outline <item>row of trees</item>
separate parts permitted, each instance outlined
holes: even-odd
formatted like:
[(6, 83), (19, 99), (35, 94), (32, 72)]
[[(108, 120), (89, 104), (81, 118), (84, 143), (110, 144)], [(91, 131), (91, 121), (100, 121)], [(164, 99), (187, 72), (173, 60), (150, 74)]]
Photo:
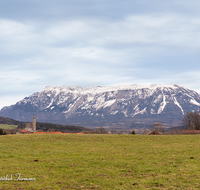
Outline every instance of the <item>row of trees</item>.
[(93, 130), (88, 130), (82, 131), (86, 134), (108, 134), (108, 132), (104, 127), (100, 127), (98, 128), (97, 128)]
[(187, 112), (182, 120), (182, 124), (187, 126), (189, 128), (187, 129), (194, 130), (200, 130), (200, 111), (195, 111), (191, 112)]

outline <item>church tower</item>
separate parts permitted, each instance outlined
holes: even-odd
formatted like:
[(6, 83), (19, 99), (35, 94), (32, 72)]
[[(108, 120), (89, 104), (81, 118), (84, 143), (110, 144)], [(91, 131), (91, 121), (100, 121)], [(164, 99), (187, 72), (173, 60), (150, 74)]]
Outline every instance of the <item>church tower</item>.
[(25, 130), (28, 131), (32, 132), (36, 132), (36, 121), (35, 114), (34, 112), (32, 123), (31, 122), (27, 122), (25, 126)]
[(36, 121), (35, 114), (34, 112), (32, 124), (32, 128), (33, 132), (36, 132)]

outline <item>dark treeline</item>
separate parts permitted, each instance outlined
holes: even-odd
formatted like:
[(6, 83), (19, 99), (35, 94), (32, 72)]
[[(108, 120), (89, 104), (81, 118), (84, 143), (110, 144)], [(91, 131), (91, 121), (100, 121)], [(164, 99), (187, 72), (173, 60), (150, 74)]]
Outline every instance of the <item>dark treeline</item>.
[[(90, 129), (80, 126), (67, 125), (63, 125), (47, 123), (43, 123), (37, 122), (36, 126), (38, 131), (39, 130), (46, 132), (44, 131), (59, 131), (67, 133), (67, 132), (72, 133), (70, 132), (75, 132), (90, 131)], [(18, 129), (24, 129), (26, 124), (26, 122), (22, 122), (18, 121), (8, 118), (2, 117), (0, 115), (0, 124), (17, 125), (18, 125)]]
[[(37, 131), (50, 131), (54, 132), (59, 131), (66, 133), (68, 133), (69, 131), (69, 133), (73, 132), (78, 133), (76, 132), (81, 132), (86, 130), (90, 130), (90, 129), (83, 127), (80, 126), (66, 125), (53, 124), (49, 123), (43, 123), (37, 122), (36, 127), (37, 127)], [(19, 125), (18, 128), (23, 127)]]

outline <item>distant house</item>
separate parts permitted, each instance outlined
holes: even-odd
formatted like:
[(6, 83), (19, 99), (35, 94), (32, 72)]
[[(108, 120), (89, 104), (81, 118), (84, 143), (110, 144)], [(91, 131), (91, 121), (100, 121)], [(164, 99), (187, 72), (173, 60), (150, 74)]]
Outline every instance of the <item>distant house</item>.
[(163, 135), (161, 133), (154, 130), (154, 131), (151, 132), (147, 135)]
[(31, 134), (32, 132), (24, 130), (19, 131), (22, 133), (20, 134)]
[(200, 130), (182, 130), (182, 133), (185, 134), (200, 134)]

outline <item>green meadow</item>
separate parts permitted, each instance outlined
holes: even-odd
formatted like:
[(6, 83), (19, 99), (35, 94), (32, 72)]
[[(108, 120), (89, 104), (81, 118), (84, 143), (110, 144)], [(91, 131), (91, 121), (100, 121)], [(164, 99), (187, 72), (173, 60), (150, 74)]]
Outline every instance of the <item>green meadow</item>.
[(5, 129), (15, 129), (19, 126), (17, 125), (12, 125), (2, 124), (4, 125), (0, 125), (0, 128)]
[[(53, 134), (23, 135), (4, 135), (0, 136), (0, 180), (0, 189), (21, 189), (49, 189), (95, 189), (99, 190), (112, 189), (118, 190), (141, 189), (200, 189), (200, 135), (149, 136), (147, 135), (99, 135)], [(7, 177), (11, 181), (4, 181)]]

